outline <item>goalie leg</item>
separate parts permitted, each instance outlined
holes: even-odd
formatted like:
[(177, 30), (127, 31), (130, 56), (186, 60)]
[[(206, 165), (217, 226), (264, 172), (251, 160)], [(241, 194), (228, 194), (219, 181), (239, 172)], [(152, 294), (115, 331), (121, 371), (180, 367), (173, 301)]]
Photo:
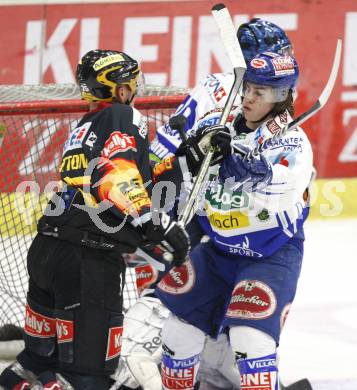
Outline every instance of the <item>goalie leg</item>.
[(236, 365), (235, 356), (232, 350), (231, 346), (225, 333), (222, 333), (215, 339), (208, 336), (206, 338), (205, 347), (202, 354), (199, 372), (199, 380), (202, 384), (205, 382), (219, 389), (240, 389), (240, 375)]
[(140, 386), (145, 390), (154, 390), (161, 389), (161, 376), (158, 366), (161, 360), (162, 349), (161, 348), (161, 338), (163, 322), (169, 316), (169, 312), (157, 298), (149, 297), (146, 296), (139, 299), (129, 310), (125, 315), (124, 324), (123, 342), (120, 362), (117, 370), (113, 378), (116, 382), (112, 389), (117, 389), (122, 385), (133, 389)]

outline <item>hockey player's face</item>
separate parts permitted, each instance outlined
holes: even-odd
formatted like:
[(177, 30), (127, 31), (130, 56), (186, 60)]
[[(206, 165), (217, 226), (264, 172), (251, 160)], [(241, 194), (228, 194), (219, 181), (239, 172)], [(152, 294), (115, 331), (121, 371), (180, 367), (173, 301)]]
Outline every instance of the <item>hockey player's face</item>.
[(272, 88), (247, 82), (244, 87), (243, 108), (243, 113), (245, 118), (247, 122), (254, 122), (258, 121), (271, 111), (274, 106), (274, 93)]

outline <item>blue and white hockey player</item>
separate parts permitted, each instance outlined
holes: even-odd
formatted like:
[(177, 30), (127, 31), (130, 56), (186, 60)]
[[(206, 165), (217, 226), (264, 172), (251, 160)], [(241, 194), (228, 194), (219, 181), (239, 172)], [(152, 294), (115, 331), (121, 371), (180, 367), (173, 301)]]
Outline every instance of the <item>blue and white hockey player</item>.
[(204, 212), (199, 217), (201, 227), (210, 238), (208, 242), (198, 244), (191, 253), (189, 259), (181, 267), (174, 267), (161, 279), (155, 293), (172, 313), (164, 324), (162, 335), (164, 352), (162, 362), (162, 384), (164, 389), (194, 389), (206, 335), (216, 336), (224, 330), (228, 330), (231, 345), (236, 357), (236, 363), (240, 373), (241, 390), (264, 389), (277, 390), (279, 385), (276, 352), (282, 327), (290, 306), (294, 298), (302, 262), (304, 237), (303, 226), (308, 210), (306, 194), (312, 171), (312, 148), (306, 135), (300, 127), (284, 135), (258, 156), (249, 161), (243, 159), (243, 155), (292, 121), (294, 88), (298, 78), (298, 65), (293, 57), (265, 52), (248, 61), (243, 90), (242, 113), (235, 118), (229, 131), (223, 126), (216, 125), (211, 127), (198, 129), (195, 134), (181, 145), (177, 154), (180, 167), (188, 166), (191, 172), (197, 170), (197, 155), (202, 160), (208, 148), (204, 144), (211, 132), (216, 132), (210, 142), (220, 150), (215, 154), (222, 161), (210, 167), (207, 191), (204, 195)]
[[(150, 275), (151, 291), (146, 290), (142, 296), (126, 315), (123, 339), (122, 358), (115, 376), (116, 384), (113, 388), (126, 387), (134, 389), (140, 385), (146, 390), (157, 389), (161, 387), (161, 380), (157, 366), (161, 358), (161, 330), (162, 324), (168, 314), (167, 310), (157, 298), (153, 296), (152, 289), (162, 276), (163, 272), (158, 273), (151, 267), (144, 266), (146, 275)], [(217, 123), (233, 82), (233, 75), (229, 73), (208, 75), (198, 86), (196, 86), (178, 109), (175, 115), (182, 113), (187, 117), (185, 132), (212, 124)], [(284, 54), (292, 54), (292, 44), (283, 30), (273, 23), (260, 19), (253, 19), (249, 22), (241, 25), (238, 30), (237, 35), (246, 61), (252, 59), (256, 54), (267, 50)], [(231, 348), (225, 335), (221, 334), (217, 342), (210, 338), (206, 338), (205, 350), (201, 362), (201, 380), (207, 381), (219, 388), (239, 388), (239, 373), (235, 368)], [(181, 141), (180, 135), (167, 123), (157, 130), (157, 134), (150, 147), (152, 161), (159, 162), (163, 159), (174, 154)], [(191, 237), (192, 246), (196, 244), (204, 233), (196, 230)], [(237, 96), (234, 112), (240, 107), (241, 97)], [(160, 258), (159, 254), (154, 255), (155, 259)]]
[[(207, 76), (193, 89), (176, 111), (175, 115), (183, 114), (187, 119), (184, 131), (186, 132), (193, 128), (195, 123), (201, 120), (201, 125), (212, 125), (218, 123), (220, 112), (223, 108), (225, 104), (235, 77), (230, 73), (215, 73)], [(246, 62), (250, 61), (256, 54), (269, 51), (285, 55), (293, 53), (293, 48), (291, 43), (285, 32), (280, 27), (273, 23), (262, 19), (254, 18), (250, 22), (241, 24), (237, 32), (237, 36)], [(150, 146), (151, 153), (150, 157), (152, 161), (158, 162), (169, 156), (173, 155), (182, 141), (180, 135), (177, 130), (172, 129), (168, 122), (157, 129), (156, 135)], [(238, 95), (235, 101), (234, 109), (240, 106), (241, 99)], [(203, 118), (209, 113), (213, 114), (204, 121)]]

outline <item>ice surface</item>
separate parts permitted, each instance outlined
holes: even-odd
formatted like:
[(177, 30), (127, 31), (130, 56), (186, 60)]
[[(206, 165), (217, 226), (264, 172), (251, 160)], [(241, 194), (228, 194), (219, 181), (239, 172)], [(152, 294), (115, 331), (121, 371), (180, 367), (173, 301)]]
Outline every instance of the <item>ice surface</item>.
[(324, 221), (318, 220), (307, 221), (305, 228), (306, 239), (304, 260), (296, 297), (282, 333), (279, 351), (280, 359), (280, 370), (282, 381), (288, 384), (305, 376), (312, 382), (314, 390), (357, 390), (357, 219), (332, 219)]

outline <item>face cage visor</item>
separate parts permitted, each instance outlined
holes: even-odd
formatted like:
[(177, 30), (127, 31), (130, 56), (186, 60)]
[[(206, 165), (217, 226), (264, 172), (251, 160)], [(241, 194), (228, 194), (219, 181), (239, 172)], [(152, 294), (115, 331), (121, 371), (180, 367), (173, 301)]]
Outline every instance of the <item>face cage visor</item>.
[(288, 56), (292, 57), (294, 54), (293, 46), (290, 44), (288, 45), (287, 45), (283, 47), (279, 50), (279, 54), (281, 54), (283, 56)]
[(140, 70), (139, 73), (133, 80), (135, 81), (135, 85), (136, 95), (139, 96), (144, 96), (145, 94), (145, 90), (146, 86), (145, 83), (145, 79), (144, 75)]
[(288, 96), (290, 88), (288, 87), (274, 87), (266, 85), (260, 85), (253, 83), (245, 81), (243, 85), (243, 95), (242, 93), (243, 98), (250, 99), (266, 103), (277, 103), (282, 102), (286, 100)]

